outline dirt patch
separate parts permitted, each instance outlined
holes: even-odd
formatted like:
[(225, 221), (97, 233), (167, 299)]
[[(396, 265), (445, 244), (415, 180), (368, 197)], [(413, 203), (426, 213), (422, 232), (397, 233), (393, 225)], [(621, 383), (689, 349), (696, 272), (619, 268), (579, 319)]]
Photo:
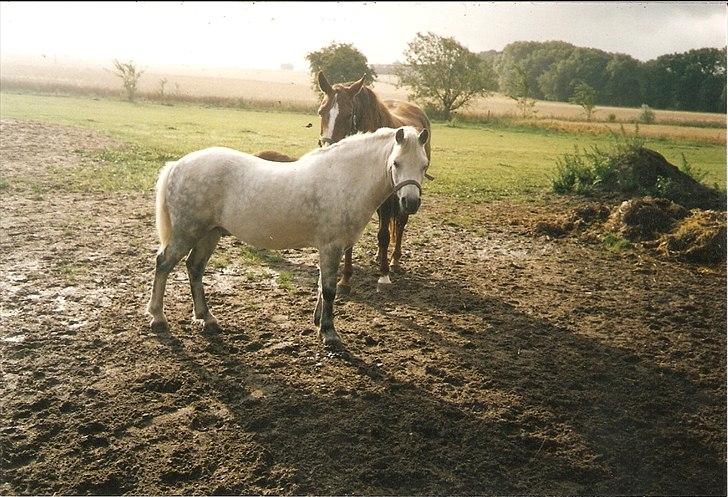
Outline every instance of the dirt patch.
[[(171, 332), (153, 334), (143, 313), (151, 285), (156, 247), (152, 192), (62, 194), (51, 191), (36, 199), (20, 188), (1, 189), (0, 286), (0, 350), (2, 354), (0, 437), (3, 494), (569, 494), (723, 494), (726, 486), (726, 272), (699, 272), (690, 266), (631, 253), (615, 255), (571, 238), (551, 240), (529, 236), (526, 227), (546, 210), (571, 208), (559, 201), (525, 205), (504, 202), (467, 207), (474, 220), (472, 228), (453, 226), (449, 200), (425, 195), (420, 213), (410, 218), (404, 244), (403, 273), (395, 274), (392, 293), (376, 293), (375, 225), (370, 226), (356, 248), (352, 295), (336, 303), (337, 325), (346, 349), (338, 355), (321, 349), (311, 320), (317, 284), (316, 251), (281, 251), (278, 257), (252, 259), (232, 237), (223, 239), (203, 278), (211, 307), (224, 326), (220, 334), (204, 334), (191, 317), (191, 300), (183, 263), (170, 276), (165, 307)], [(3, 128), (3, 143), (35, 150), (23, 163), (16, 159), (16, 174), (41, 175), (48, 161), (46, 137), (30, 124), (13, 123)], [(85, 132), (66, 127), (61, 131), (82, 146)], [(69, 150), (63, 160), (75, 168), (80, 157)], [(284, 272), (290, 285), (278, 284)]]
[(37, 184), (45, 183), (54, 170), (62, 170), (74, 167), (85, 160), (80, 153), (86, 154), (101, 150), (120, 146), (121, 142), (95, 132), (79, 128), (39, 122), (24, 122), (20, 125), (16, 120), (2, 118), (0, 122), (0, 155), (2, 162), (1, 177), (12, 184), (15, 180), (26, 181), (30, 179)]

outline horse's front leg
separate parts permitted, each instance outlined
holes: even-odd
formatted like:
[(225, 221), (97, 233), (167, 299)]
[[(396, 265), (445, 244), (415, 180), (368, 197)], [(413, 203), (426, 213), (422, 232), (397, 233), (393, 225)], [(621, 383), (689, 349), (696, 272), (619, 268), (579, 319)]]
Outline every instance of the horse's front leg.
[(396, 271), (400, 269), (400, 260), (402, 255), (402, 251), (401, 247), (402, 243), (404, 230), (407, 223), (409, 215), (400, 213), (396, 216), (394, 241), (395, 245), (392, 260), (390, 265), (392, 269)]
[(344, 265), (341, 278), (337, 284), (337, 290), (339, 294), (344, 295), (348, 295), (351, 290), (351, 286), (350, 279), (353, 273), (352, 260), (352, 256), (353, 248), (350, 247), (346, 249), (344, 256)]
[(389, 225), (391, 218), (390, 212), (385, 204), (378, 211), (379, 216), (378, 245), (378, 259), (380, 274), (377, 285), (377, 291), (390, 288), (391, 282), (389, 275), (388, 250), (390, 240)]
[(325, 346), (334, 347), (341, 345), (341, 341), (335, 329), (333, 321), (333, 306), (337, 288), (336, 281), (338, 267), (342, 256), (342, 248), (334, 246), (329, 246), (319, 249), (320, 261), (320, 268), (319, 289), (314, 320), (319, 327), (319, 334)]

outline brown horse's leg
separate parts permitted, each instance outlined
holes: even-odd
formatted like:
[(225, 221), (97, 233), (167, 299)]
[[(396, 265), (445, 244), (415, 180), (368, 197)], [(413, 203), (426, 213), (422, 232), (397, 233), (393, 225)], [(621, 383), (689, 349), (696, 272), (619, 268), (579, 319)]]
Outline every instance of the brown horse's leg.
[(391, 265), (392, 270), (400, 270), (400, 260), (402, 253), (401, 246), (405, 227), (408, 221), (408, 214), (400, 214), (395, 217), (395, 245)]
[(378, 209), (379, 219), (378, 242), (378, 258), (380, 274), (377, 285), (377, 290), (380, 291), (387, 288), (391, 283), (389, 273), (388, 252), (390, 237), (389, 227), (391, 218), (391, 211), (388, 205), (388, 200)]
[(353, 273), (352, 260), (352, 254), (353, 248), (349, 248), (345, 250), (344, 265), (341, 278), (337, 284), (337, 293), (344, 295), (348, 295), (351, 290), (351, 286), (350, 279)]

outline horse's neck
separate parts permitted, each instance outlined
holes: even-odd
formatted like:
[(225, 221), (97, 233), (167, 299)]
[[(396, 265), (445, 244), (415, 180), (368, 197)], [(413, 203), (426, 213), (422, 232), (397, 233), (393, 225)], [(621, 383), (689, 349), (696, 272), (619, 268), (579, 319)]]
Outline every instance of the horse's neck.
[(332, 181), (328, 182), (331, 188), (344, 189), (344, 191), (353, 192), (352, 200), (362, 202), (361, 208), (365, 210), (370, 209), (369, 216), (391, 193), (391, 180), (386, 163), (392, 148), (388, 144), (394, 141), (390, 134), (368, 135), (359, 143), (352, 143), (348, 146), (342, 147), (335, 144), (336, 149), (326, 153), (318, 164), (320, 177), (329, 177), (337, 174), (342, 181)]
[(362, 113), (358, 130), (366, 132), (371, 132), (383, 127), (397, 127), (392, 115), (387, 108), (377, 97), (371, 89), (364, 87), (359, 97)]

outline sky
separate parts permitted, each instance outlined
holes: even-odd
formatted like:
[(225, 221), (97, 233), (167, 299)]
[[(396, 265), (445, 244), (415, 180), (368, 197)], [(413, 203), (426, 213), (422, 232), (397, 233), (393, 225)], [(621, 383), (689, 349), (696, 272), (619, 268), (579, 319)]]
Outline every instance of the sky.
[(0, 2), (0, 58), (23, 56), (108, 62), (111, 58), (130, 59), (140, 64), (275, 69), (288, 62), (299, 70), (307, 69), (305, 55), (333, 42), (351, 43), (366, 55), (370, 63), (389, 63), (404, 60), (403, 53), (417, 32), (431, 31), (443, 36), (451, 36), (473, 51), (500, 50), (510, 42), (522, 40), (560, 40), (613, 52), (624, 52), (644, 61), (664, 54), (705, 47), (722, 47), (726, 45), (726, 4), (719, 2), (681, 3), (673, 2), (620, 3), (556, 2), (548, 3), (356, 2), (319, 3), (315, 2), (212, 2), (60, 3)]

